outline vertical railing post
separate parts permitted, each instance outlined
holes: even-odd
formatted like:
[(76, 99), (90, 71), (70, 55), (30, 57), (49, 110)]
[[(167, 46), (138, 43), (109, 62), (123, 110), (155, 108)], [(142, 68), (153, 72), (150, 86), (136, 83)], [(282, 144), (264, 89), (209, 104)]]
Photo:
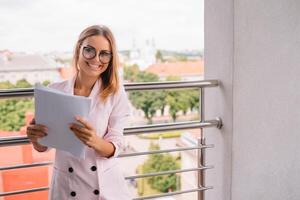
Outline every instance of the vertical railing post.
[[(204, 106), (204, 88), (200, 88), (199, 108), (200, 110), (200, 121), (203, 122), (204, 122), (205, 119), (204, 114), (205, 113)], [(197, 164), (198, 168), (205, 166), (205, 150), (204, 148), (200, 148), (197, 152)], [(197, 173), (197, 182), (198, 188), (204, 187), (205, 185), (205, 171), (203, 170), (198, 170)], [(200, 136), (197, 141), (198, 148), (199, 147), (203, 147), (201, 146), (205, 145), (205, 139), (202, 128), (200, 128)], [(204, 200), (205, 196), (204, 195), (204, 190), (200, 191), (198, 191), (197, 198), (199, 200)]]
[[(198, 155), (197, 153), (198, 161), (198, 165), (197, 163), (198, 168), (205, 166), (205, 148), (200, 148), (202, 149), (198, 149)], [(205, 170), (198, 170), (198, 188), (205, 187)], [(200, 190), (202, 191), (198, 191), (198, 200), (204, 200), (205, 198), (205, 193), (204, 195), (205, 190)], [(206, 138), (198, 138), (198, 146), (200, 147), (206, 144), (205, 139)]]

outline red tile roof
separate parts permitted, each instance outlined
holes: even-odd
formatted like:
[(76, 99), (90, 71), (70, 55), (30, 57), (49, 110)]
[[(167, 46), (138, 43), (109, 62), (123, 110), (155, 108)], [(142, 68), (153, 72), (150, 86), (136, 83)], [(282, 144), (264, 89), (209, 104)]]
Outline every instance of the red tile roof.
[(160, 76), (181, 76), (179, 77), (186, 76), (203, 75), (204, 71), (204, 64), (203, 60), (199, 60), (197, 61), (186, 61), (167, 63), (160, 63), (154, 64), (149, 66), (145, 71), (150, 72), (156, 74)]

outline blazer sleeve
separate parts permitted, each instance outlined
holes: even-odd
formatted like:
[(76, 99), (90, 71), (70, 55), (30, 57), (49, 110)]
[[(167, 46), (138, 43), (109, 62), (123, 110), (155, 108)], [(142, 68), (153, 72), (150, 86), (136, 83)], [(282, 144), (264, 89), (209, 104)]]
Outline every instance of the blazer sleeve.
[(131, 108), (130, 103), (128, 99), (128, 97), (123, 86), (121, 86), (114, 99), (114, 101), (111, 113), (108, 120), (108, 125), (107, 132), (104, 136), (105, 140), (110, 142), (114, 145), (115, 149), (115, 150), (114, 154), (110, 157), (117, 157), (120, 153), (122, 150), (124, 146), (124, 137), (123, 133), (124, 127), (128, 126), (128, 120), (131, 115)]

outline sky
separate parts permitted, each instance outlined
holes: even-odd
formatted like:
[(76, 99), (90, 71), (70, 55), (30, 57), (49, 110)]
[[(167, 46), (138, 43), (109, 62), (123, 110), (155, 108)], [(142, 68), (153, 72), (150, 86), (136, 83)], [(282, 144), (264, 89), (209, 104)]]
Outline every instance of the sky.
[(81, 31), (88, 26), (96, 24), (103, 24), (108, 26), (113, 32), (117, 42), (117, 46), (119, 50), (127, 50), (132, 48), (134, 42), (137, 47), (143, 47), (147, 40), (154, 40), (157, 49), (172, 50), (180, 51), (185, 50), (202, 50), (204, 46), (204, 0), (24, 0), (0, 0), (0, 49), (8, 49), (12, 51), (32, 52), (30, 53), (40, 52), (45, 53), (55, 51), (59, 52), (72, 51), (76, 41)]

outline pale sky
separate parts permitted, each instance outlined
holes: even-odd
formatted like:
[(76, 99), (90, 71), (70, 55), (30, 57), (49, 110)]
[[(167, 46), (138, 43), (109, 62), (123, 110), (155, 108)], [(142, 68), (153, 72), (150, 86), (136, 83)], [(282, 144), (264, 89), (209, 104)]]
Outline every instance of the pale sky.
[(176, 50), (202, 50), (204, 39), (204, 6), (203, 0), (0, 0), (0, 49), (8, 49), (12, 51), (37, 52), (64, 51), (72, 51), (79, 33), (85, 28), (90, 25), (97, 24), (103, 24), (109, 26), (116, 37), (118, 49), (123, 50), (132, 48), (134, 38), (137, 46), (142, 46), (145, 42), (145, 40), (154, 38), (157, 49)]

